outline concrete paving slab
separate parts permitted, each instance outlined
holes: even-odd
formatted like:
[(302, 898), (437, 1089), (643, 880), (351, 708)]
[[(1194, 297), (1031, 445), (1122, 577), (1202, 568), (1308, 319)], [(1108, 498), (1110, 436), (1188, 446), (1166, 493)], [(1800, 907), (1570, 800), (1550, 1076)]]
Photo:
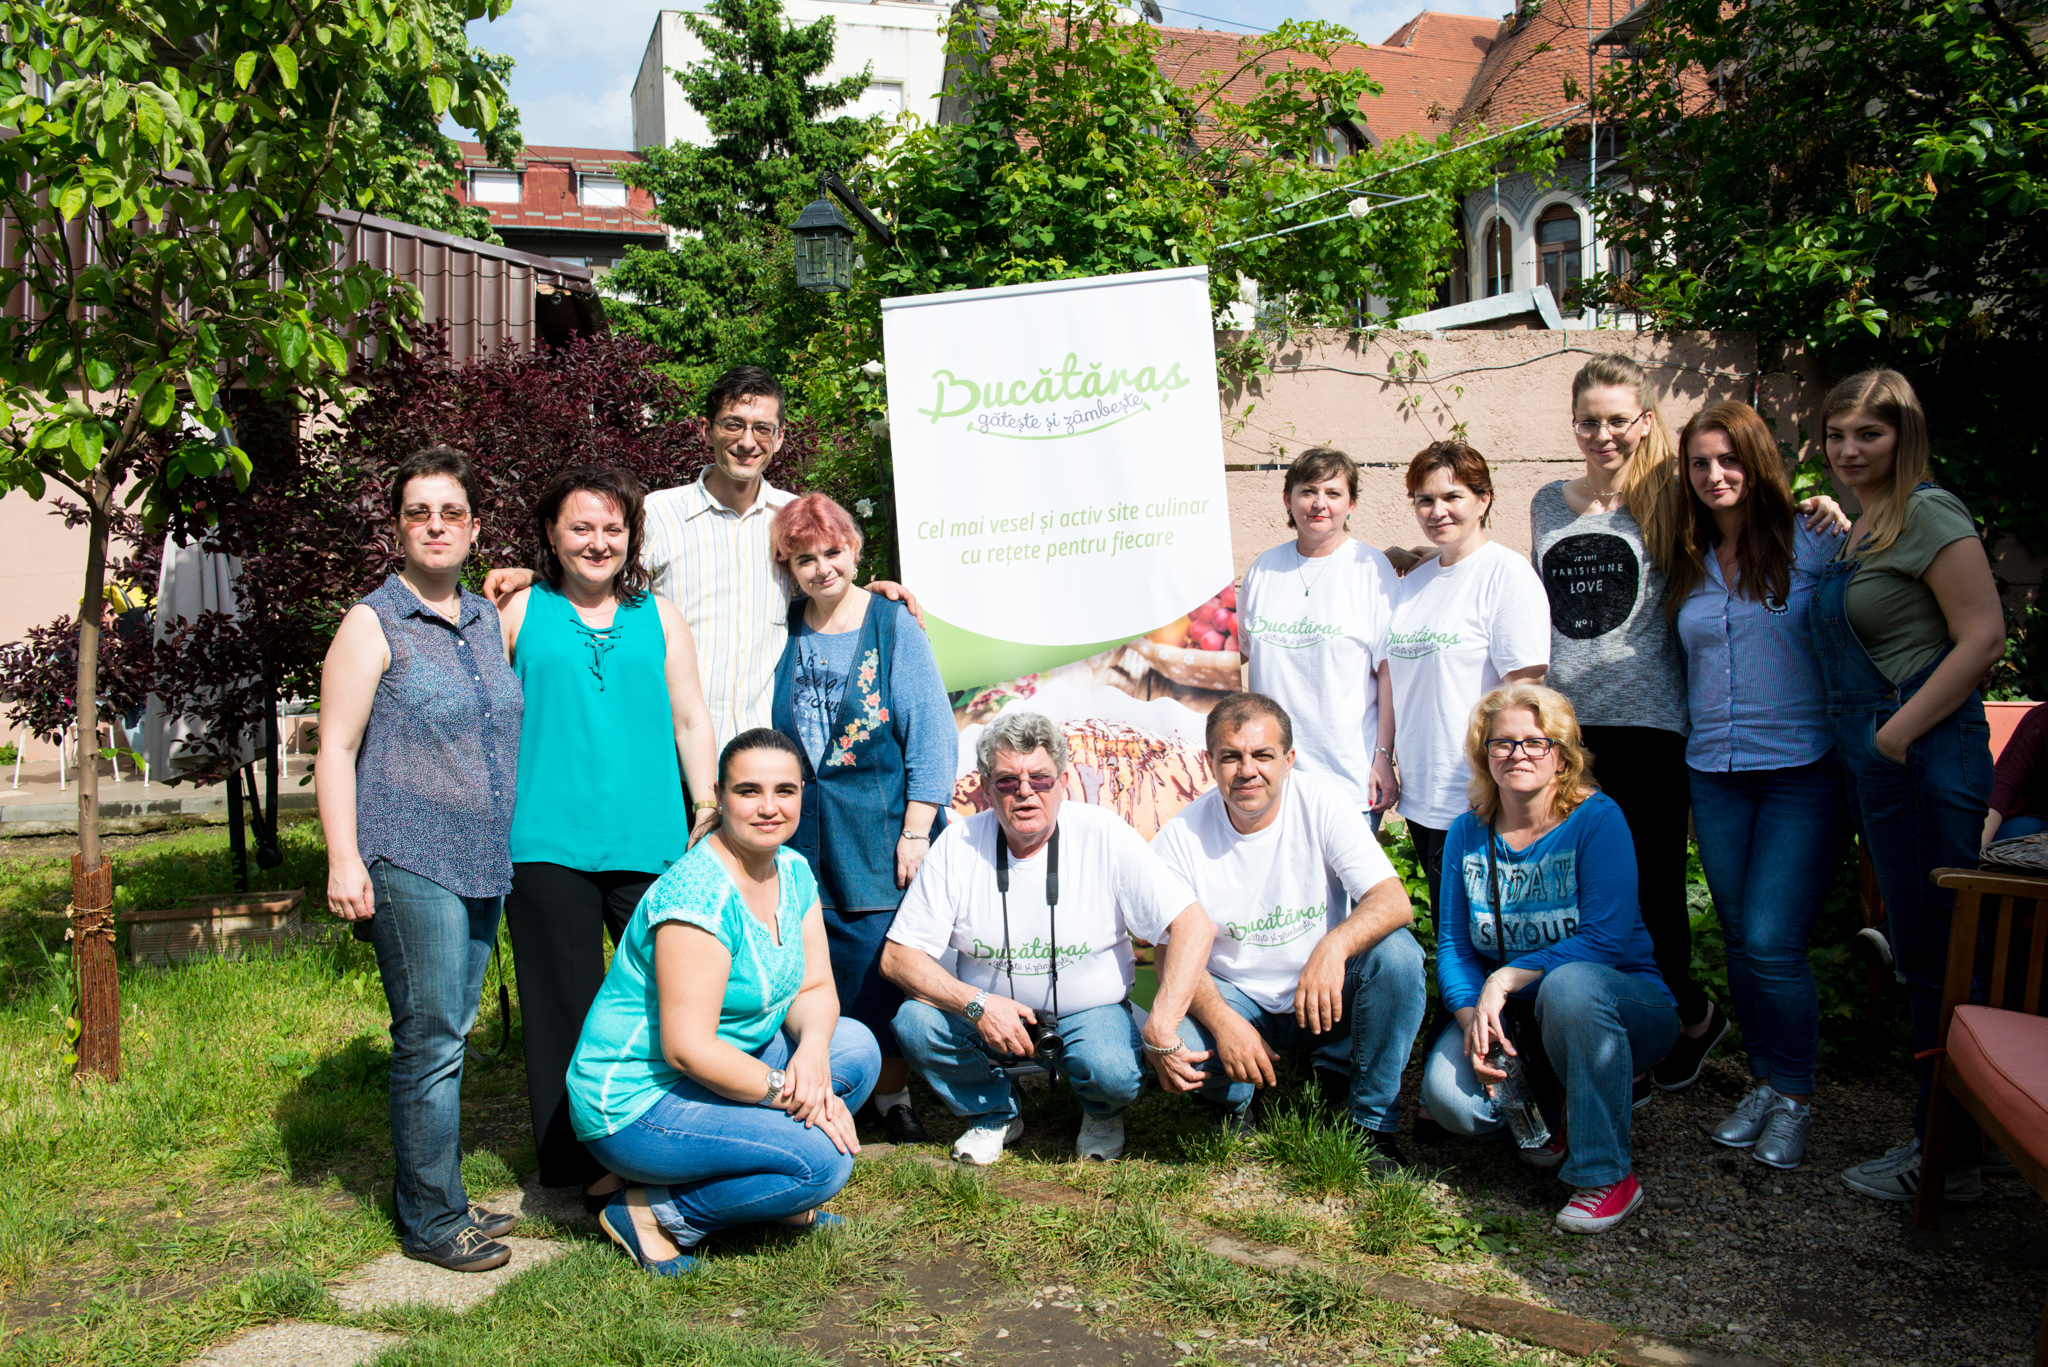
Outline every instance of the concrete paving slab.
[(184, 1367), (356, 1367), (404, 1341), (399, 1335), (332, 1325), (287, 1321), (250, 1330), (215, 1345), (187, 1363)]
[(568, 1251), (569, 1246), (560, 1242), (507, 1236), (500, 1240), (514, 1251), (511, 1261), (502, 1267), (484, 1273), (459, 1273), (407, 1258), (394, 1250), (349, 1273), (334, 1287), (334, 1296), (341, 1309), (350, 1314), (362, 1314), (407, 1304), (427, 1304), (461, 1314), (486, 1299), (510, 1278), (531, 1267), (538, 1266)]

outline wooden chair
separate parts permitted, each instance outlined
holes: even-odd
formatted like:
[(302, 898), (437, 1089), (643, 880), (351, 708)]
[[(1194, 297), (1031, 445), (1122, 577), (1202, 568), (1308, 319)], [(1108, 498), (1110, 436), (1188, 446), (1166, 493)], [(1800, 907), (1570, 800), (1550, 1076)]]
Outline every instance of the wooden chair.
[[(1961, 1104), (2039, 1194), (2048, 1199), (2048, 1017), (2042, 1014), (2044, 969), (2048, 969), (2048, 878), (1942, 868), (1932, 873), (1937, 884), (1956, 893), (1936, 1055), (1935, 1079), (1926, 1126), (1916, 1222), (1921, 1229), (1938, 1230), (1942, 1203), (1945, 1135), (1952, 1102)], [(1980, 925), (1993, 916), (1987, 1006), (1969, 1002)], [(2037, 1367), (2048, 1367), (2048, 1302), (2044, 1302), (2042, 1325), (2034, 1360)], [(2019, 1010), (2005, 1009), (2017, 994)]]

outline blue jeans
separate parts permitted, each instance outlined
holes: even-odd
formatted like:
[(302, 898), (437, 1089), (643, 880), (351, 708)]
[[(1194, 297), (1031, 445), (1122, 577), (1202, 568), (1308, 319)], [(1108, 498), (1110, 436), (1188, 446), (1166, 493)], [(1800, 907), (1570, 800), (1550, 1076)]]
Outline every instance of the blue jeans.
[[(1558, 1175), (1573, 1187), (1597, 1187), (1621, 1180), (1631, 1172), (1630, 1141), (1633, 1078), (1659, 1063), (1675, 1041), (1679, 1028), (1678, 1010), (1668, 995), (1650, 982), (1601, 964), (1578, 960), (1547, 972), (1539, 981), (1535, 1008), (1545, 1052), (1565, 1088), (1565, 1135), (1569, 1151)], [(1425, 1062), (1422, 1081), (1423, 1102), (1432, 1118), (1453, 1133), (1472, 1135), (1496, 1130), (1504, 1124), (1494, 1100), (1485, 1094), (1464, 1051), (1463, 1034), (1454, 1019), (1440, 1034)]]
[(442, 1243), (473, 1223), (460, 1171), (460, 1093), (466, 1037), (475, 1022), (483, 978), (495, 941), (503, 897), (462, 898), (424, 877), (380, 860), (370, 868), (376, 910), (368, 922), (355, 922), (355, 934), (373, 945), (391, 1014), (390, 1124), (396, 1168), (395, 1199), (397, 1222), (403, 1246), (417, 1252)]
[[(954, 1115), (973, 1118), (976, 1125), (1006, 1125), (1020, 1114), (1014, 1087), (1000, 1064), (1016, 1065), (1026, 1060), (1005, 1058), (988, 1050), (977, 1027), (963, 1017), (908, 999), (895, 1015), (894, 1028), (904, 1056)], [(1056, 1018), (1065, 1049), (1062, 1069), (1086, 1114), (1100, 1119), (1116, 1116), (1136, 1100), (1143, 1078), (1139, 1033), (1127, 1001), (1062, 1013)]]
[(2008, 818), (2001, 822), (1994, 834), (1994, 840), (2016, 839), (2048, 831), (2048, 818), (2027, 814)]
[[(711, 1232), (740, 1224), (781, 1219), (816, 1208), (836, 1195), (850, 1178), (854, 1161), (817, 1128), (808, 1128), (782, 1110), (729, 1099), (686, 1077), (678, 1081), (638, 1118), (614, 1133), (585, 1143), (605, 1168), (630, 1182), (647, 1185), (649, 1205), (658, 1223), (684, 1248)], [(850, 1111), (860, 1109), (872, 1091), (881, 1062), (873, 1034), (858, 1022), (841, 1017), (837, 1023), (830, 1046), (832, 1087)], [(753, 1055), (772, 1068), (784, 1066), (793, 1050), (789, 1036), (780, 1032)]]
[(1803, 1097), (1814, 1091), (1819, 1027), (1817, 992), (1807, 953), (1809, 939), (1843, 854), (1844, 783), (1840, 766), (1831, 754), (1806, 766), (1721, 773), (1688, 770), (1701, 864), (1723, 928), (1731, 1004), (1742, 1033), (1751, 1074), (1781, 1092)]
[[(1277, 1053), (1310, 1051), (1315, 1065), (1350, 1076), (1349, 1115), (1354, 1124), (1388, 1134), (1398, 1128), (1397, 1106), (1402, 1075), (1426, 1010), (1424, 954), (1411, 932), (1402, 927), (1347, 962), (1343, 992), (1347, 1012), (1333, 1029), (1317, 1035), (1299, 1024), (1292, 1012), (1267, 1012), (1229, 981), (1213, 979), (1219, 995), (1228, 1007), (1253, 1026)], [(1252, 1102), (1256, 1084), (1230, 1080), (1217, 1057), (1198, 1065), (1209, 1075), (1200, 1094), (1239, 1112)], [(1179, 1035), (1191, 1051), (1214, 1051), (1215, 1045), (1211, 1032), (1189, 1015), (1180, 1023)]]

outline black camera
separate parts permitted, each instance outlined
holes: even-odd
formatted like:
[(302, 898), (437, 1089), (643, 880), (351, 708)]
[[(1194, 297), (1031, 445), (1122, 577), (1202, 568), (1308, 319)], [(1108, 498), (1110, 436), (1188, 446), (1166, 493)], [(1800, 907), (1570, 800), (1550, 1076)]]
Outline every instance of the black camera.
[(1030, 1022), (1023, 1025), (1031, 1041), (1033, 1059), (1049, 1071), (1057, 1071), (1063, 1061), (1064, 1041), (1056, 1026)]

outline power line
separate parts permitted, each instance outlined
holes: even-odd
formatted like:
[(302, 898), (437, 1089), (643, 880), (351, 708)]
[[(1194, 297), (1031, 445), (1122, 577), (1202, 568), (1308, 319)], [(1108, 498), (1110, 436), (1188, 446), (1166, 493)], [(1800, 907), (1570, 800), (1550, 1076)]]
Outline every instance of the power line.
[(1162, 4), (1161, 9), (1195, 18), (1228, 25), (1258, 33), (1271, 33), (1272, 29), (1190, 11), (1176, 7)]

